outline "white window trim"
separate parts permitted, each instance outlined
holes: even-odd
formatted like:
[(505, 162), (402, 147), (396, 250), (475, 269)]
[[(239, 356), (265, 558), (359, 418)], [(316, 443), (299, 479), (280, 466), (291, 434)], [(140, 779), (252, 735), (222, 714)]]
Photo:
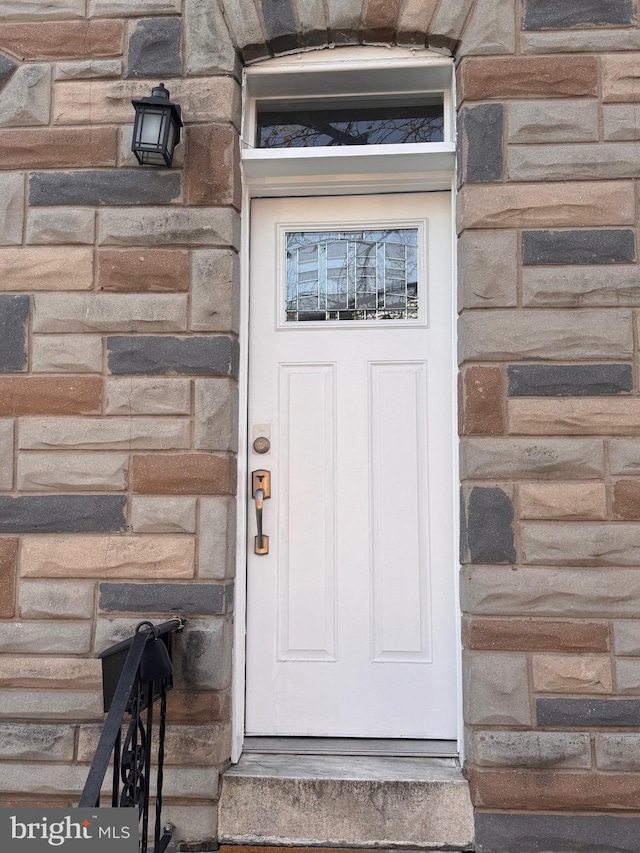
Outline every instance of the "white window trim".
[[(243, 183), (243, 208), (240, 260), (241, 268), (240, 321), (239, 416), (236, 566), (232, 692), (232, 762), (237, 763), (242, 752), (245, 726), (245, 675), (248, 445), (249, 236), (251, 198), (269, 196), (347, 195), (450, 190), (452, 194), (452, 245), (453, 273), (451, 318), (455, 343), (457, 310), (456, 300), (455, 157), (455, 73), (452, 59), (423, 49), (353, 47), (328, 49), (292, 55), (249, 66), (244, 71), (244, 97), (241, 140), (241, 164)], [(444, 92), (445, 141), (440, 143), (285, 149), (260, 149), (254, 148), (257, 100), (300, 98), (301, 105), (316, 97), (337, 94), (352, 97), (403, 94)], [(462, 759), (464, 750), (464, 722), (462, 706), (462, 657), (459, 583), (455, 583), (457, 633), (458, 749)], [(460, 521), (457, 499), (451, 509), (454, 518), (455, 554)], [(452, 435), (455, 470), (451, 473), (459, 483), (457, 436)], [(456, 410), (452, 423), (458, 423)]]

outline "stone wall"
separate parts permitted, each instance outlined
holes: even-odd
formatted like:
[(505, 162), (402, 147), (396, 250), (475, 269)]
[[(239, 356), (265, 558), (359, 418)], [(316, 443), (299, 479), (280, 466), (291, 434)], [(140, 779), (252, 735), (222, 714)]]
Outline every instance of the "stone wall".
[[(634, 0), (326, 0), (220, 0), (5, 0), (0, 11), (0, 691), (0, 803), (72, 803), (83, 784), (101, 720), (98, 651), (126, 635), (140, 618), (184, 614), (190, 624), (178, 647), (178, 688), (172, 696), (166, 800), (181, 835), (198, 841), (214, 834), (218, 774), (230, 756), (230, 681), (238, 343), (239, 128), (241, 64), (286, 51), (361, 42), (432, 46), (456, 56), (460, 107), (459, 275), (463, 529), (462, 541), (467, 767), (477, 814), (478, 850), (503, 853), (582, 846), (634, 851), (640, 829), (640, 450), (637, 311), (640, 295), (636, 243), (640, 76), (640, 36)], [(129, 153), (133, 98), (144, 95), (162, 79), (186, 115), (186, 140), (171, 171), (139, 169)]]

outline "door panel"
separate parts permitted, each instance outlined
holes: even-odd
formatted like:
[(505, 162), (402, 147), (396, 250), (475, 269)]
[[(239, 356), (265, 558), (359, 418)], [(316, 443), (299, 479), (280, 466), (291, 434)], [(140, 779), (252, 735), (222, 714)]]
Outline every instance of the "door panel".
[(456, 686), (453, 419), (453, 388), (450, 196), (444, 193), (332, 198), (261, 199), (252, 202), (249, 425), (268, 425), (272, 446), (266, 455), (250, 452), (250, 468), (271, 470), (271, 498), (264, 503), (264, 532), (270, 536), (270, 553), (260, 556), (253, 554), (254, 518), (250, 505), (247, 623), (247, 734), (271, 735), (453, 738), (456, 734)]

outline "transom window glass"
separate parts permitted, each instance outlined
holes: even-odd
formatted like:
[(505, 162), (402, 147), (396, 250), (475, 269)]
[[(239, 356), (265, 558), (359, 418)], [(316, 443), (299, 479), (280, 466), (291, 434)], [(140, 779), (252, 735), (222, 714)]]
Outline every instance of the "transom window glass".
[(262, 148), (327, 147), (332, 146), (423, 143), (440, 142), (444, 140), (444, 117), (443, 96), (423, 97), (420, 102), (407, 105), (398, 104), (396, 99), (377, 106), (359, 106), (352, 103), (327, 107), (325, 102), (322, 109), (283, 104), (279, 106), (259, 105), (257, 117), (257, 147)]
[(286, 234), (286, 318), (288, 322), (338, 320), (398, 320), (418, 318), (418, 228), (400, 228), (395, 229), (312, 232), (291, 232)]

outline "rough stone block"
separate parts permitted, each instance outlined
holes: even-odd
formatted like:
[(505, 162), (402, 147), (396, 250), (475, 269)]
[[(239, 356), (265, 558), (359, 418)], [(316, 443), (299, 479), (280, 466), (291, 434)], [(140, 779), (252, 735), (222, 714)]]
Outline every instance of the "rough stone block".
[(14, 447), (14, 423), (13, 419), (0, 419), (0, 490), (10, 490), (13, 485)]
[(300, 45), (300, 41), (297, 31), (298, 27), (294, 15), (293, 6), (291, 0), (261, 0), (261, 9), (268, 40), (274, 53), (294, 49)]
[(22, 243), (22, 230), (24, 215), (24, 174), (19, 172), (11, 172), (0, 175), (0, 245), (13, 245)]
[(177, 171), (157, 171), (117, 169), (113, 170), (59, 172), (36, 172), (31, 175), (29, 183), (30, 190), (29, 203), (34, 206), (41, 205), (114, 205), (159, 204), (169, 203), (179, 198), (181, 191), (181, 174)]
[(27, 243), (36, 244), (93, 244), (95, 235), (95, 211), (82, 208), (74, 209), (58, 208), (49, 210), (30, 210), (28, 215), (26, 237)]
[(15, 538), (2, 538), (0, 542), (0, 619), (12, 619), (15, 612), (15, 595), (19, 540)]
[(609, 628), (607, 623), (576, 621), (555, 621), (531, 619), (488, 619), (468, 619), (463, 624), (463, 642), (466, 647), (473, 649), (520, 651), (532, 651), (605, 652), (609, 651)]
[(134, 493), (163, 495), (167, 494), (204, 495), (227, 494), (235, 492), (235, 460), (228, 456), (199, 453), (195, 454), (157, 455), (135, 455), (133, 459), (131, 480)]
[(22, 619), (88, 619), (92, 617), (94, 606), (94, 582), (76, 580), (70, 581), (33, 581), (21, 580), (19, 588), (19, 613)]
[(512, 143), (594, 142), (598, 141), (598, 102), (594, 100), (573, 100), (565, 99), (561, 101), (540, 100), (513, 101), (509, 106), (508, 141)]
[[(225, 0), (224, 7), (224, 14), (232, 39), (233, 44), (238, 46), (245, 61), (268, 56), (268, 48), (266, 44), (262, 20), (258, 14), (257, 7), (245, 5), (241, 0)], [(189, 16), (188, 6), (186, 15)]]
[[(69, 657), (46, 657), (42, 654), (32, 656), (26, 655), (4, 655), (0, 660), (0, 684), (4, 687), (21, 687), (57, 689), (73, 688), (84, 689), (100, 689), (102, 685), (100, 660), (94, 659), (81, 659)], [(67, 623), (58, 622), (57, 625), (62, 629), (61, 634), (68, 636)], [(46, 635), (51, 629), (51, 625), (40, 622)], [(86, 640), (86, 629), (90, 626), (83, 625), (83, 634)], [(32, 652), (39, 650), (37, 645), (27, 650)], [(27, 623), (19, 623), (31, 629), (33, 627)], [(75, 625), (69, 625), (70, 630)]]
[(99, 609), (104, 612), (128, 612), (161, 614), (222, 615), (227, 612), (232, 594), (232, 588), (230, 584), (201, 583), (197, 584), (141, 583), (130, 584), (102, 583), (100, 587)]
[(16, 497), (0, 496), (0, 533), (45, 533), (123, 531), (126, 525), (125, 512), (126, 496), (86, 495), (82, 496), (70, 495), (60, 495), (42, 496), (38, 495)]
[(0, 756), (3, 760), (26, 761), (55, 761), (71, 763), (74, 755), (75, 730), (72, 726), (11, 723), (0, 724)]
[(45, 129), (15, 130), (0, 131), (0, 154), (4, 168), (65, 168), (95, 166), (112, 166), (116, 164), (117, 133), (115, 128), (49, 128)]
[(515, 52), (516, 40), (514, 5), (513, 0), (477, 0), (474, 4), (470, 19), (465, 26), (460, 52), (462, 56), (475, 55), (490, 55), (511, 54)]
[(74, 80), (119, 78), (122, 74), (122, 62), (118, 59), (112, 60), (84, 60), (72, 62), (58, 63), (54, 66), (54, 80)]
[(102, 342), (100, 337), (96, 335), (35, 335), (32, 340), (32, 369), (34, 373), (100, 373), (102, 369)]
[(181, 723), (229, 722), (230, 718), (231, 706), (231, 699), (229, 691), (214, 692), (210, 691), (194, 693), (189, 691), (175, 689), (168, 695), (167, 713), (170, 724)]
[(6, 415), (71, 414), (99, 414), (101, 410), (103, 381), (98, 377), (60, 377), (21, 376), (17, 377), (0, 377), (0, 414)]
[(182, 449), (190, 447), (190, 422), (185, 419), (172, 418), (116, 417), (99, 419), (75, 418), (31, 418), (20, 419), (18, 433), (18, 449), (47, 450), (56, 448), (101, 450)]
[(128, 77), (168, 77), (179, 76), (182, 71), (181, 44), (181, 21), (179, 17), (159, 17), (157, 18), (144, 18), (130, 25), (128, 57)]
[(620, 621), (614, 623), (614, 639), (615, 651), (617, 655), (627, 655), (640, 656), (640, 621), (635, 620), (633, 621)]
[(508, 396), (591, 396), (610, 395), (633, 391), (632, 365), (628, 364), (594, 364), (592, 365), (511, 365), (508, 369)]
[[(124, 29), (122, 21), (74, 21), (66, 20), (59, 23), (54, 21), (27, 23), (23, 21), (19, 23), (0, 23), (0, 47), (10, 51), (22, 60), (46, 60), (87, 59), (99, 57), (119, 56), (122, 52)], [(42, 17), (46, 17), (46, 12), (42, 9)], [(55, 4), (49, 3), (49, 8)]]
[(640, 771), (640, 734), (608, 733), (606, 734), (597, 734), (595, 738), (596, 756), (596, 762), (598, 769), (607, 770), (619, 770)]
[[(54, 105), (54, 124), (72, 125), (129, 124), (132, 119), (131, 99), (149, 96), (149, 81), (139, 80), (113, 81), (83, 81), (61, 82), (55, 84), (56, 95)], [(198, 121), (225, 122), (232, 121), (239, 125), (240, 109), (240, 91), (238, 82), (230, 76), (218, 76), (183, 80), (172, 80), (170, 90), (172, 101), (181, 105), (184, 116), (198, 116)]]
[[(165, 751), (164, 757), (165, 765), (201, 766), (205, 765), (221, 765), (228, 761), (230, 754), (230, 734), (229, 727), (212, 724), (207, 725), (171, 726), (167, 728), (164, 745)], [(91, 762), (98, 746), (101, 730), (99, 726), (83, 725), (78, 729), (78, 760), (82, 762)], [(157, 730), (153, 730), (152, 749), (157, 749), (158, 741)], [(165, 810), (163, 802), (163, 816), (166, 820)]]
[(128, 455), (113, 453), (42, 453), (33, 452), (19, 454), (17, 470), (17, 487), (22, 491), (29, 492), (33, 491), (78, 492), (124, 491), (127, 487)]
[(224, 335), (184, 338), (147, 336), (143, 337), (111, 337), (107, 339), (109, 369), (112, 374), (142, 374), (157, 375), (176, 374), (189, 375), (238, 376), (238, 342)]
[(187, 172), (186, 179), (188, 204), (196, 205), (232, 205), (240, 209), (242, 200), (241, 191), (239, 137), (235, 128), (231, 125), (211, 124), (207, 125), (195, 125), (187, 129)]
[(238, 213), (230, 208), (172, 208), (142, 208), (131, 210), (124, 208), (103, 210), (100, 214), (99, 242), (104, 245), (116, 245), (125, 246), (138, 245), (159, 246), (165, 248), (171, 245), (238, 247), (240, 234)]
[(531, 718), (527, 678), (527, 663), (525, 655), (498, 654), (489, 652), (466, 652), (463, 656), (465, 695), (465, 719), (469, 725), (531, 725)]
[(605, 266), (547, 267), (543, 268), (525, 267), (522, 271), (522, 282), (523, 304), (527, 306), (549, 306), (581, 308), (591, 306), (640, 306), (640, 279), (637, 266)]
[(133, 531), (137, 533), (192, 533), (196, 531), (196, 499), (181, 497), (143, 497), (135, 496), (131, 503), (131, 526)]
[(536, 655), (532, 658), (533, 688), (537, 692), (599, 694), (610, 694), (613, 688), (612, 684), (611, 657)]
[(123, 292), (147, 292), (188, 291), (191, 264), (189, 252), (178, 250), (128, 250), (102, 250), (98, 252), (98, 286), (100, 290)]
[(197, 573), (199, 577), (215, 579), (224, 579), (234, 576), (235, 565), (236, 501), (232, 497), (202, 497), (200, 501), (198, 564)]
[(607, 518), (606, 488), (604, 483), (584, 481), (582, 482), (552, 483), (545, 482), (531, 483), (522, 483), (519, 488), (519, 514), (522, 519), (591, 519), (595, 520)]
[(507, 170), (509, 179), (513, 181), (551, 181), (574, 180), (638, 177), (640, 171), (635, 156), (635, 148), (632, 144), (611, 142), (596, 144), (514, 146), (509, 149)]
[(636, 618), (640, 601), (640, 572), (635, 569), (604, 569), (599, 573), (593, 570), (563, 568), (486, 568), (468, 567), (463, 574), (461, 589), (464, 610), (480, 615), (546, 616), (589, 617), (600, 619), (613, 617)]
[(544, 698), (536, 700), (537, 725), (547, 727), (578, 727), (582, 728), (603, 727), (640, 727), (640, 699)]
[(555, 524), (539, 523), (521, 526), (522, 553), (524, 561), (531, 564), (552, 565), (558, 564), (569, 565), (602, 566), (640, 566), (640, 524), (613, 524), (573, 523), (564, 525), (561, 529)]
[(231, 681), (232, 645), (232, 628), (230, 623), (220, 618), (211, 618), (207, 620), (189, 619), (180, 641), (176, 646), (175, 653), (177, 684), (191, 690), (219, 690), (228, 687)]
[(626, 28), (610, 29), (593, 28), (580, 30), (555, 32), (546, 31), (530, 32), (522, 32), (521, 37), (522, 53), (541, 53), (546, 54), (569, 53), (586, 53), (595, 52), (604, 54), (608, 52), (633, 51), (640, 49), (640, 33), (635, 29), (627, 27)]
[(442, 39), (449, 39), (449, 44), (444, 46), (450, 46), (459, 39), (467, 15), (472, 5), (472, 0), (450, 0), (452, 1), (438, 6), (432, 19), (430, 31), (438, 36)]
[(147, 15), (153, 15), (178, 13), (182, 10), (180, 0), (89, 0), (88, 7), (88, 13), (90, 17), (119, 17)]
[(603, 132), (605, 141), (635, 141), (640, 139), (640, 127), (636, 119), (637, 115), (637, 107), (633, 104), (612, 104), (610, 105), (604, 105), (602, 109), (603, 119)]
[(462, 479), (509, 479), (547, 477), (582, 479), (604, 474), (603, 443), (599, 439), (505, 439), (474, 438), (460, 440), (460, 466)]
[(619, 480), (614, 483), (613, 488), (613, 498), (612, 509), (613, 517), (617, 519), (630, 520), (636, 520), (640, 519), (640, 482), (635, 478), (631, 480)]
[(640, 819), (636, 817), (626, 817), (614, 815), (511, 814), (504, 812), (478, 812), (475, 817), (477, 850), (481, 853), (530, 853), (536, 846), (550, 853), (564, 853), (572, 847), (576, 850), (594, 848), (605, 853), (635, 853), (640, 826)]
[(637, 100), (637, 87), (640, 74), (640, 66), (636, 52), (629, 54), (617, 54), (602, 57), (602, 98), (604, 103), (615, 102), (636, 104)]
[(600, 181), (582, 182), (572, 181), (563, 183), (514, 184), (486, 187), (475, 185), (465, 185), (458, 197), (458, 232), (471, 228), (555, 228), (597, 226), (634, 225), (634, 197), (632, 181)]
[(513, 507), (511, 499), (502, 489), (496, 488), (474, 487), (471, 492), (466, 517), (467, 539), (471, 563), (491, 563), (514, 562), (516, 558), (514, 542)]
[[(219, 5), (210, 3), (205, 0), (187, 0), (184, 9), (185, 45), (185, 70), (188, 75), (212, 75), (233, 72), (237, 62), (234, 45), (230, 37), (225, 18)], [(248, 19), (257, 15), (254, 6), (242, 8), (243, 16)], [(226, 4), (226, 12), (229, 13), (229, 4)]]
[(213, 249), (193, 251), (193, 260), (191, 290), (191, 329), (195, 331), (239, 331), (239, 257), (234, 251)]
[(48, 124), (50, 112), (51, 68), (48, 64), (26, 64), (17, 69), (0, 93), (0, 127), (32, 126)]
[(604, 229), (602, 230), (548, 231), (525, 231), (522, 235), (522, 262), (526, 265), (557, 264), (584, 264), (627, 263), (635, 260), (635, 235), (631, 229), (620, 230)]
[[(0, 295), (0, 373), (21, 371), (26, 368), (27, 360), (26, 346), (27, 324), (29, 316), (29, 297)], [(2, 265), (0, 259), (0, 270)]]
[(17, 67), (17, 63), (0, 53), (0, 85), (4, 84), (14, 72)]
[(464, 398), (461, 412), (462, 418), (462, 432), (467, 435), (499, 435), (504, 433), (505, 427), (503, 411), (504, 405), (504, 382), (503, 373), (500, 368), (492, 368), (480, 366), (475, 366), (465, 370), (463, 381)]
[(458, 243), (458, 296), (459, 308), (488, 307), (512, 307), (517, 305), (517, 292), (518, 240), (516, 232), (475, 231), (467, 231), (460, 236)]
[(99, 294), (57, 294), (39, 294), (34, 299), (33, 330), (41, 333), (92, 332), (117, 332), (134, 331), (142, 333), (156, 331), (183, 331), (187, 324), (187, 297), (182, 295), (164, 294)]
[(612, 3), (608, 0), (574, 0), (569, 4), (559, 4), (553, 0), (526, 0), (523, 26), (525, 30), (562, 29), (584, 26), (613, 26), (633, 23), (635, 13), (633, 0), (618, 0)]
[(106, 392), (105, 411), (107, 415), (130, 415), (153, 414), (159, 415), (174, 414), (191, 414), (191, 384), (190, 380), (176, 379), (168, 379), (132, 378), (122, 379), (107, 379), (105, 385)]
[(40, 621), (30, 622), (8, 622), (0, 624), (0, 651), (4, 654), (15, 654), (32, 653), (37, 649), (39, 654), (84, 654), (89, 651), (91, 640), (91, 625), (87, 622), (64, 622), (59, 620), (50, 622)]
[(632, 397), (621, 399), (614, 398), (518, 399), (512, 399), (508, 403), (509, 432), (513, 434), (600, 435), (604, 434), (625, 435), (635, 435), (638, 431), (638, 419), (640, 415), (640, 400)]
[(583, 733), (507, 731), (474, 731), (473, 736), (473, 762), (480, 766), (524, 766), (534, 768), (549, 768), (562, 767), (585, 768), (591, 767), (591, 747), (589, 734)]
[(616, 676), (617, 693), (624, 694), (640, 694), (640, 660), (617, 660), (615, 664)]
[[(0, 693), (0, 714), (7, 720), (15, 719), (20, 721), (29, 720), (89, 720), (102, 721), (104, 717), (102, 695), (101, 691), (59, 690), (35, 692), (29, 689), (3, 689)], [(48, 785), (44, 784), (41, 773), (44, 768), (41, 764), (37, 772), (30, 771), (27, 765), (11, 765), (4, 763), (5, 772), (9, 772), (7, 768), (14, 767), (21, 779), (14, 777), (12, 781), (5, 778), (3, 788), (18, 791), (23, 795), (29, 790), (42, 795), (48, 788), (51, 793), (61, 794), (64, 783), (60, 773), (67, 768), (56, 765), (46, 769), (56, 771), (48, 778)], [(82, 790), (87, 777), (87, 768), (82, 766), (76, 774), (78, 792)]]
[(604, 358), (621, 359), (633, 353), (631, 312), (623, 309), (596, 310), (586, 309), (578, 312), (560, 309), (556, 311), (529, 309), (525, 311), (508, 310), (476, 312), (463, 312), (459, 322), (459, 341), (460, 361), (473, 360), (495, 360), (499, 361), (530, 358), (573, 360), (577, 358), (593, 359)]
[(47, 3), (47, 7), (43, 8), (41, 3), (36, 0), (5, 0), (2, 9), (2, 18), (6, 20), (17, 19), (22, 21), (33, 19), (39, 20), (50, 19), (66, 19), (83, 18), (85, 14), (85, 0), (51, 0)]
[(238, 392), (235, 380), (228, 378), (217, 378), (213, 379), (195, 379), (195, 411), (194, 448), (200, 450), (237, 451), (238, 441)]
[(21, 575), (25, 577), (139, 579), (172, 578), (193, 578), (194, 546), (193, 538), (188, 536), (176, 536), (138, 535), (134, 537), (108, 536), (88, 536), (60, 537), (54, 536), (24, 537), (22, 546)]
[(613, 439), (609, 441), (610, 457), (610, 469), (612, 474), (617, 475), (623, 475), (636, 474), (640, 473), (640, 439)]
[[(89, 290), (93, 283), (93, 250), (86, 248), (50, 247), (24, 248), (0, 249), (0, 291), (75, 290)], [(27, 301), (29, 297), (21, 297)]]
[(461, 68), (461, 100), (478, 100), (517, 97), (538, 97), (551, 98), (598, 95), (598, 69), (596, 57), (500, 57), (464, 59)]
[(470, 108), (464, 108), (461, 113), (462, 141), (462, 180), (470, 182), (486, 182), (502, 180), (503, 159), (502, 154), (503, 145), (504, 111), (502, 104), (485, 104)]
[(204, 840), (210, 844), (217, 838), (217, 811), (209, 805), (199, 806), (181, 806), (172, 804), (163, 804), (163, 817), (175, 826), (173, 837), (175, 840), (196, 841), (200, 843)]

